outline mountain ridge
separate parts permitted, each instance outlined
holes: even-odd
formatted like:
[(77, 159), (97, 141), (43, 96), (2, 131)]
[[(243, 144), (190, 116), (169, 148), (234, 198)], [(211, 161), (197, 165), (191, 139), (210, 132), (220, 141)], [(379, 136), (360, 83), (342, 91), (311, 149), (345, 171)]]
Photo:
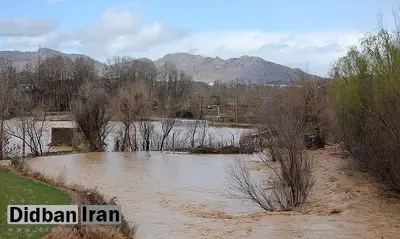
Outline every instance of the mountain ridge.
[[(223, 83), (237, 82), (249, 84), (292, 84), (297, 74), (301, 70), (297, 68), (293, 68), (265, 60), (262, 57), (245, 55), (234, 58), (223, 59), (217, 56), (213, 57), (197, 55), (179, 52), (177, 53), (169, 53), (162, 57), (154, 61), (144, 57), (138, 60), (151, 60), (159, 69), (164, 63), (169, 62), (175, 64), (178, 69), (186, 72), (192, 75), (194, 80), (207, 83), (213, 83), (218, 80)], [(34, 59), (38, 56), (38, 51), (0, 51), (0, 56), (9, 56), (13, 61), (15, 66), (20, 70), (24, 68), (27, 63), (32, 63)], [(56, 55), (61, 55), (69, 58), (73, 60), (79, 57), (86, 57), (94, 60), (96, 68), (102, 73), (105, 73), (106, 64), (96, 60), (84, 54), (66, 53), (48, 48), (41, 48), (40, 52), (43, 57), (50, 57)], [(319, 76), (311, 75), (309, 76), (320, 78)]]
[[(177, 68), (189, 73), (194, 77), (194, 80), (208, 83), (212, 83), (216, 80), (219, 80), (224, 83), (235, 82), (255, 84), (292, 84), (294, 79), (298, 76), (298, 73), (305, 73), (301, 69), (293, 68), (265, 60), (262, 57), (245, 55), (235, 58), (229, 58), (225, 60), (219, 57), (213, 57), (194, 55), (187, 53), (170, 53), (155, 61), (156, 65), (159, 67), (166, 62), (170, 62), (176, 65)], [(309, 74), (308, 75), (315, 78), (321, 78), (321, 77)]]

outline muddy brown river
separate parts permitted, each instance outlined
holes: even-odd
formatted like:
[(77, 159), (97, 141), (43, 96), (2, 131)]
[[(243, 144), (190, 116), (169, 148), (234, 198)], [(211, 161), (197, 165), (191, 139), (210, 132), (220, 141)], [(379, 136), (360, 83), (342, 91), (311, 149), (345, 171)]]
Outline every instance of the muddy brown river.
[[(315, 185), (306, 203), (292, 212), (266, 213), (250, 202), (229, 196), (229, 179), (226, 167), (238, 157), (242, 160), (251, 161), (250, 166), (254, 174), (262, 175), (267, 181), (270, 177), (264, 166), (255, 162), (258, 157), (247, 155), (197, 155), (154, 152), (137, 152), (125, 153), (109, 152), (43, 157), (30, 160), (29, 164), (33, 169), (53, 177), (63, 171), (67, 178), (67, 183), (80, 184), (88, 188), (98, 188), (101, 193), (110, 198), (115, 196), (129, 222), (138, 226), (137, 238), (169, 238), (173, 239), (202, 238), (224, 238), (228, 239), (245, 238), (383, 238), (400, 238), (400, 198), (382, 193), (377, 183), (367, 174), (352, 170), (348, 165), (349, 159), (341, 156), (338, 147), (331, 146), (323, 150), (311, 152), (314, 159), (315, 167), (313, 171), (315, 178)], [(209, 139), (237, 143), (244, 129), (237, 129), (208, 127)], [(43, 133), (42, 144), (45, 150), (49, 149), (52, 127), (76, 127), (72, 121), (46, 121)], [(114, 122), (112, 131), (106, 139), (107, 151), (112, 151), (115, 138), (121, 125)], [(8, 150), (16, 155), (21, 155), (21, 140), (11, 137)], [(184, 140), (191, 121), (181, 121), (176, 129)], [(156, 136), (160, 133), (160, 124), (154, 121)], [(10, 120), (9, 125), (15, 124)]]
[(209, 217), (220, 217), (219, 213), (228, 213), (234, 215), (261, 211), (251, 203), (245, 203), (241, 200), (232, 199), (226, 195), (229, 191), (225, 170), (227, 163), (231, 162), (235, 156), (196, 156), (185, 154), (179, 154), (152, 152), (139, 152), (137, 153), (95, 153), (37, 158), (31, 161), (30, 165), (35, 169), (49, 175), (65, 170), (69, 183), (81, 184), (92, 188), (96, 187), (107, 196), (117, 196), (124, 213), (129, 221), (138, 225), (138, 232), (139, 238), (186, 238), (198, 222), (207, 223), (200, 215), (199, 221), (190, 214), (207, 213)]
[[(44, 157), (31, 160), (30, 164), (34, 169), (53, 176), (64, 169), (69, 183), (81, 184), (92, 188), (96, 187), (108, 197), (116, 196), (128, 220), (138, 225), (137, 238), (170, 238), (174, 239), (199, 238), (376, 238), (380, 235), (395, 235), (398, 231), (395, 226), (399, 222), (396, 217), (390, 222), (387, 214), (382, 215), (378, 212), (367, 210), (375, 210), (367, 197), (364, 201), (363, 196), (347, 199), (349, 190), (332, 192), (328, 187), (334, 187), (340, 181), (328, 183), (331, 177), (338, 174), (326, 175), (327, 162), (331, 162), (333, 168), (342, 161), (321, 161), (321, 165), (316, 168), (321, 179), (310, 199), (310, 205), (296, 212), (276, 213), (265, 213), (250, 202), (228, 197), (229, 187), (226, 168), (237, 156), (248, 160), (256, 156), (212, 155), (201, 156), (154, 152), (139, 152), (137, 153), (95, 153)], [(341, 212), (336, 214), (329, 213), (335, 208)], [(387, 208), (388, 213), (392, 213), (394, 208)], [(398, 208), (397, 203), (391, 206)], [(380, 201), (375, 205), (383, 205)], [(364, 192), (371, 192), (370, 188)]]

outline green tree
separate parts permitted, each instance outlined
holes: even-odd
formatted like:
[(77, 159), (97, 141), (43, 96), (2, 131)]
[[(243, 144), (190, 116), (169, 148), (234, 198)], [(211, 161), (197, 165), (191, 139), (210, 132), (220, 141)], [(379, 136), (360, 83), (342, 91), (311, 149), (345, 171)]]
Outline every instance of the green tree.
[(390, 32), (382, 27), (378, 33), (367, 35), (362, 41), (360, 47), (352, 47), (345, 56), (339, 59), (332, 68), (333, 87), (335, 95), (335, 108), (341, 137), (345, 146), (359, 165), (373, 174), (380, 177), (392, 189), (400, 193), (400, 90), (400, 29)]

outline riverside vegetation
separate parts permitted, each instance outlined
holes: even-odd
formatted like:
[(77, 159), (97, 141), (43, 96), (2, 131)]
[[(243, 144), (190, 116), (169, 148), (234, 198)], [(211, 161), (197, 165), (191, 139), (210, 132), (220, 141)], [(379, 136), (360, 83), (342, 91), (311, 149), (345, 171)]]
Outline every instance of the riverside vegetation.
[[(34, 205), (51, 204), (62, 205), (71, 203), (77, 205), (100, 205), (115, 204), (116, 197), (112, 198), (108, 200), (95, 189), (87, 189), (78, 185), (67, 185), (65, 175), (63, 171), (56, 175), (50, 177), (31, 169), (23, 160), (15, 159), (10, 166), (0, 168), (0, 174), (3, 180), (5, 191), (0, 198), (2, 203), (1, 208), (2, 215), (6, 218), (6, 213), (7, 205), (12, 204), (29, 204)], [(44, 236), (49, 239), (64, 238), (76, 239), (81, 238), (134, 238), (135, 232), (135, 226), (130, 226), (122, 214), (122, 224), (117, 226), (99, 225), (83, 225), (65, 226), (61, 225), (56, 228), (52, 226), (7, 226), (6, 221), (2, 221), (2, 230), (0, 235), (10, 238), (26, 238), (27, 236), (36, 238)]]

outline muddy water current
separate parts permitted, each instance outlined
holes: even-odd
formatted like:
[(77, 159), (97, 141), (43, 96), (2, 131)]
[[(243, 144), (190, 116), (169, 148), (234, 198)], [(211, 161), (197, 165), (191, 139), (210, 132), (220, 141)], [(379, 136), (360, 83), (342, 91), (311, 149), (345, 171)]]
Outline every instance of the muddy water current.
[(186, 238), (192, 227), (197, 224), (196, 213), (202, 220), (204, 217), (217, 218), (226, 216), (261, 211), (251, 203), (245, 203), (241, 200), (231, 199), (229, 192), (229, 185), (226, 170), (227, 165), (237, 156), (196, 156), (185, 154), (179, 154), (152, 152), (139, 152), (137, 153), (95, 153), (45, 157), (32, 160), (30, 164), (33, 168), (49, 175), (62, 171), (66, 173), (69, 183), (83, 184), (88, 187), (96, 187), (107, 196), (117, 196), (119, 203), (128, 219), (139, 226), (138, 232), (140, 238)]
[[(400, 203), (398, 198), (388, 198), (382, 195), (368, 175), (361, 173), (355, 173), (346, 167), (348, 160), (338, 156), (335, 148), (330, 148), (313, 154), (315, 164), (314, 173), (316, 183), (306, 203), (301, 207), (290, 212), (266, 213), (249, 201), (232, 197), (227, 167), (237, 159), (249, 161), (253, 173), (268, 181), (271, 177), (262, 165), (256, 162), (258, 158), (254, 155), (199, 155), (153, 152), (120, 153), (116, 152), (92, 153), (42, 157), (29, 160), (30, 166), (35, 170), (54, 177), (62, 172), (70, 184), (80, 184), (88, 188), (96, 188), (108, 198), (116, 196), (118, 204), (122, 206), (123, 213), (130, 223), (138, 225), (137, 238), (169, 238), (174, 239), (199, 238), (224, 238), (228, 239), (247, 238), (400, 238)], [(209, 139), (236, 143), (245, 130), (239, 129), (208, 127)], [(69, 121), (47, 121), (43, 130), (42, 144), (47, 151), (51, 140), (51, 127), (75, 127), (74, 123)], [(119, 123), (113, 123), (113, 130), (106, 139), (107, 151), (112, 151), (114, 142), (120, 128)], [(9, 152), (21, 152), (21, 139), (10, 137)], [(184, 139), (190, 126), (190, 121), (180, 123), (176, 130), (178, 136)], [(159, 123), (155, 122), (155, 132), (160, 132)]]
[[(29, 164), (34, 169), (49, 175), (64, 171), (69, 183), (81, 184), (87, 187), (97, 188), (108, 197), (117, 196), (117, 200), (128, 220), (138, 226), (137, 238), (171, 238), (175, 239), (198, 238), (375, 238), (375, 228), (367, 224), (374, 218), (355, 218), (344, 215), (331, 216), (318, 213), (307, 214), (298, 212), (276, 213), (265, 213), (250, 202), (229, 196), (229, 179), (226, 172), (227, 166), (238, 157), (243, 157), (243, 160), (253, 160), (257, 156), (212, 155), (196, 155), (153, 152), (123, 153), (114, 153), (108, 152), (44, 157), (30, 160)], [(316, 211), (322, 209), (331, 210), (325, 206), (316, 206)]]

